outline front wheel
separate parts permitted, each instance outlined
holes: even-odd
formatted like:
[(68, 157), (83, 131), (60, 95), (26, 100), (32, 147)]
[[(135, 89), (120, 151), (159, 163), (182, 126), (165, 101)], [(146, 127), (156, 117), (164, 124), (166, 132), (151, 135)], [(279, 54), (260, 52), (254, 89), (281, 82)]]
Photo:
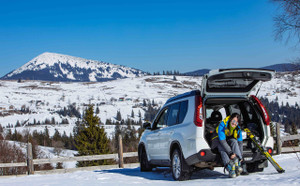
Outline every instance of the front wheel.
[(184, 170), (183, 167), (186, 166), (187, 166), (180, 151), (177, 149), (175, 149), (172, 155), (171, 163), (172, 175), (175, 181), (176, 180), (181, 181), (190, 179), (191, 175), (191, 172), (188, 170)]
[(141, 150), (140, 166), (141, 173), (142, 172), (147, 172), (152, 171), (152, 167), (149, 161), (148, 160), (146, 152), (144, 148)]

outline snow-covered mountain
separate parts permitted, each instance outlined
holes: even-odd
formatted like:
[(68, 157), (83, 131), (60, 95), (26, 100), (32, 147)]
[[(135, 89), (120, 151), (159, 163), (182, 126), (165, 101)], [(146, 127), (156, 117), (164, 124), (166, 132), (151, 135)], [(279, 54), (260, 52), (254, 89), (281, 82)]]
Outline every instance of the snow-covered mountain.
[(116, 65), (108, 63), (76, 57), (60, 54), (46, 52), (36, 57), (21, 67), (9, 73), (0, 79), (10, 80), (13, 79), (40, 80), (49, 81), (64, 81), (87, 82), (101, 82), (105, 81), (131, 77), (136, 77), (141, 76), (147, 74), (140, 70), (135, 69), (119, 65)]

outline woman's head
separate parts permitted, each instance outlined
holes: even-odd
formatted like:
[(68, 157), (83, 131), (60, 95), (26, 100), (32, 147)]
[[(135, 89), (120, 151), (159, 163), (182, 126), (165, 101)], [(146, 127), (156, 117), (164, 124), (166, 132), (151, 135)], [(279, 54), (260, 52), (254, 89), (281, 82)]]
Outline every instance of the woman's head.
[(238, 113), (234, 113), (230, 116), (228, 124), (230, 128), (234, 128), (233, 129), (237, 127), (237, 125), (241, 123), (240, 120), (240, 115)]

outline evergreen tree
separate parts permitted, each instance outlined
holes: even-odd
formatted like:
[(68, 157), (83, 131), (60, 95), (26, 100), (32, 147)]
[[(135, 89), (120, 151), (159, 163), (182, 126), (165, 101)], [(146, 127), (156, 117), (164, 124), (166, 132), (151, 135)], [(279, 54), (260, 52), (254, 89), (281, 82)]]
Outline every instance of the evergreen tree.
[(120, 111), (117, 111), (116, 120), (121, 121), (122, 119)]
[(131, 117), (134, 118), (134, 112), (132, 108)]
[[(83, 119), (84, 128), (81, 130), (79, 132), (75, 137), (75, 145), (78, 150), (78, 154), (79, 156), (90, 155), (94, 155), (105, 154), (109, 153), (109, 140), (107, 137), (103, 127), (100, 127), (99, 124), (100, 119), (96, 116), (94, 116), (94, 110), (92, 105), (90, 105), (85, 112)], [(107, 164), (107, 160), (97, 160), (99, 161), (79, 162), (77, 164), (78, 167), (89, 166), (93, 166)]]
[(147, 100), (143, 99), (143, 107), (146, 107), (147, 105), (146, 101)]
[(58, 130), (56, 129), (55, 128), (55, 132), (52, 138), (54, 141), (61, 141), (62, 139), (62, 138)]
[(100, 110), (98, 106), (96, 109), (96, 114), (98, 115), (100, 112)]
[(49, 135), (49, 131), (46, 125), (44, 133), (44, 146), (50, 146), (51, 144), (51, 140)]
[(20, 127), (21, 125), (19, 121), (20, 120), (18, 120), (15, 126), (16, 127)]
[(12, 133), (11, 129), (8, 129), (8, 131), (6, 135), (6, 138), (4, 139), (8, 140), (12, 140)]

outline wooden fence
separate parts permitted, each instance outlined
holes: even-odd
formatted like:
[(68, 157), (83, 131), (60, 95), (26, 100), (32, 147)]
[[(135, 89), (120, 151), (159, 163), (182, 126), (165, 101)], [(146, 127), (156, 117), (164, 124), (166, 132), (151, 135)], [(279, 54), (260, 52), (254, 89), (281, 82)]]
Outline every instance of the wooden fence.
[(62, 157), (47, 159), (33, 159), (32, 156), (32, 147), (31, 143), (27, 143), (27, 157), (26, 162), (10, 163), (1, 163), (0, 166), (0, 170), (1, 168), (12, 167), (27, 167), (27, 174), (33, 174), (35, 173), (34, 169), (34, 165), (42, 164), (55, 163), (60, 163), (76, 161), (88, 161), (101, 160), (114, 159), (118, 161), (120, 163), (117, 165), (106, 165), (100, 166), (84, 167), (68, 169), (56, 169), (48, 171), (37, 171), (37, 173), (48, 173), (71, 172), (81, 170), (97, 170), (102, 169), (117, 168), (132, 167), (136, 167), (139, 165), (138, 163), (124, 164), (124, 158), (131, 157), (137, 157), (139, 153), (135, 152), (131, 152), (123, 153), (122, 142), (122, 138), (123, 137), (119, 136), (119, 148), (120, 146), (118, 153), (113, 154), (93, 155), (88, 156), (66, 157)]
[[(119, 135), (119, 149), (118, 153), (113, 154), (95, 155), (88, 156), (68, 157), (63, 157), (48, 159), (32, 159), (32, 147), (30, 143), (28, 143), (27, 148), (27, 158), (26, 162), (12, 163), (1, 163), (0, 168), (11, 167), (27, 167), (27, 174), (33, 174), (35, 173), (34, 169), (34, 165), (40, 164), (57, 163), (61, 163), (75, 161), (91, 161), (98, 160), (115, 159), (120, 163), (117, 165), (106, 165), (100, 166), (86, 167), (67, 169), (56, 169), (48, 171), (35, 171), (40, 174), (49, 173), (54, 173), (71, 172), (81, 170), (91, 170), (108, 169), (112, 168), (137, 167), (138, 165), (137, 163), (129, 164), (124, 164), (124, 158), (131, 157), (137, 157), (139, 153), (135, 152), (123, 153), (122, 137)], [(280, 137), (280, 125), (278, 124), (276, 128), (276, 140), (277, 154), (286, 153), (296, 152), (300, 152), (300, 147), (282, 147), (283, 142), (293, 140), (300, 139), (300, 134), (296, 135), (284, 136)]]
[(276, 136), (275, 138), (276, 140), (277, 154), (285, 153), (300, 152), (300, 148), (299, 146), (289, 147), (282, 147), (283, 142), (287, 141), (296, 140), (300, 140), (300, 134), (294, 135), (284, 136), (280, 136), (280, 126), (278, 123), (276, 126)]

